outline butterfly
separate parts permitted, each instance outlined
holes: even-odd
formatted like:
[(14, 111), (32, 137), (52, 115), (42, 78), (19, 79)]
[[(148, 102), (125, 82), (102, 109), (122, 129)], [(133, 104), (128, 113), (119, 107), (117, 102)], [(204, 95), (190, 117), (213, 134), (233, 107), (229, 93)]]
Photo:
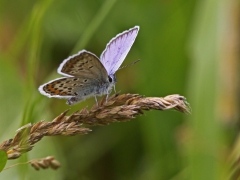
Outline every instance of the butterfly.
[(66, 104), (73, 105), (82, 101), (89, 97), (94, 96), (94, 97), (103, 95), (110, 94), (113, 87), (115, 87), (116, 80), (116, 76), (115, 74), (123, 62), (134, 42), (139, 30), (139, 26), (136, 26), (119, 34), (110, 40), (105, 49), (101, 54), (100, 59), (94, 54), (88, 51), (84, 50), (79, 51), (78, 53), (69, 57), (62, 62), (59, 67), (57, 72), (65, 77), (55, 79), (40, 86), (38, 89), (40, 93), (50, 98), (63, 98), (68, 99)]

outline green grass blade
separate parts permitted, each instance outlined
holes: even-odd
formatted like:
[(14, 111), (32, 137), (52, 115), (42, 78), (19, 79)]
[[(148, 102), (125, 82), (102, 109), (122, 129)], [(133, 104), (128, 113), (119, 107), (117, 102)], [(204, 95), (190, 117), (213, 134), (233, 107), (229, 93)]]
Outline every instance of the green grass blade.
[(8, 158), (7, 157), (7, 153), (5, 151), (1, 150), (0, 151), (0, 173), (2, 171), (6, 164)]

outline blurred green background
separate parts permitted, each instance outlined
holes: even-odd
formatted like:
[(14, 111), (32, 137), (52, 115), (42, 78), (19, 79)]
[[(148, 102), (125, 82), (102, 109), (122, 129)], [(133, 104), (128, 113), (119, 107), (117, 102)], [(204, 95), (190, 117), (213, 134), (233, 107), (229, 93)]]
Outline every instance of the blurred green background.
[[(143, 180), (192, 179), (196, 180), (211, 179), (237, 179), (239, 170), (238, 165), (231, 167), (240, 154), (240, 145), (238, 137), (239, 127), (239, 24), (239, 1), (235, 0), (122, 0), (85, 0), (64, 0), (24, 0), (20, 1), (6, 0), (0, 0), (0, 138), (1, 142), (13, 137), (18, 128), (29, 122), (33, 123), (42, 120), (50, 121), (64, 110), (69, 108), (64, 100), (50, 99), (40, 94), (37, 90), (38, 86), (54, 78), (61, 77), (57, 73), (58, 66), (64, 59), (80, 50), (85, 49), (99, 56), (104, 49), (109, 40), (119, 33), (136, 25), (140, 25), (140, 31), (132, 48), (123, 64), (127, 64), (138, 59), (142, 60), (135, 65), (117, 72), (117, 81), (116, 89), (122, 93), (137, 93), (151, 97), (161, 97), (172, 94), (180, 94), (186, 97), (192, 108), (192, 115), (185, 115), (175, 111), (150, 111), (132, 121), (124, 123), (116, 123), (101, 127), (90, 127), (94, 130), (87, 135), (71, 137), (46, 137), (36, 144), (33, 150), (18, 159), (9, 161), (7, 166), (20, 162), (52, 155), (61, 162), (61, 168), (56, 171), (50, 169), (37, 171), (27, 165), (23, 165), (4, 171), (0, 175), (0, 179), (57, 179), (72, 180), (79, 179), (83, 180), (108, 179), (124, 180), (131, 179)], [(94, 98), (91, 98), (71, 108), (71, 112), (94, 104)]]

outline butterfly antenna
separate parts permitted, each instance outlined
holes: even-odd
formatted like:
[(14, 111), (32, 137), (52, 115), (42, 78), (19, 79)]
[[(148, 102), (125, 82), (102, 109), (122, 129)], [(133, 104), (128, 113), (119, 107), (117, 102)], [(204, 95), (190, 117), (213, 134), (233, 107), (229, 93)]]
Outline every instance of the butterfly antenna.
[(127, 65), (120, 67), (118, 70), (122, 69), (135, 64), (141, 60), (139, 59)]

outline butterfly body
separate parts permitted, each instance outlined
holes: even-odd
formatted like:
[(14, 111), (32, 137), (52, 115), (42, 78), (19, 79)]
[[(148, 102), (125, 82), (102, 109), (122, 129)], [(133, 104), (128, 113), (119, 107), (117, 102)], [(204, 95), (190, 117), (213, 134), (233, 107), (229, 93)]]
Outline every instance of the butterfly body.
[(68, 105), (72, 105), (82, 101), (89, 97), (94, 96), (99, 96), (107, 94), (110, 94), (113, 86), (115, 85), (115, 82), (109, 82), (109, 81), (107, 78), (106, 81), (99, 82), (95, 84), (93, 83), (85, 88), (80, 87), (76, 88), (77, 94), (76, 92), (76, 96), (69, 98), (67, 102)]
[(114, 87), (116, 80), (115, 72), (116, 72), (122, 63), (131, 47), (137, 35), (139, 28), (140, 27), (136, 26), (135, 27), (118, 35), (114, 38), (108, 43), (106, 48), (103, 52), (100, 59), (95, 55), (89, 51), (83, 50), (76, 54), (64, 60), (60, 65), (58, 69), (58, 73), (66, 77), (56, 79), (49, 82), (40, 86), (39, 89), (40, 93), (50, 98), (54, 97), (57, 98), (64, 98), (68, 99), (67, 104), (72, 105), (82, 101), (89, 97), (94, 96), (98, 96), (106, 94), (110, 94), (112, 87)]

